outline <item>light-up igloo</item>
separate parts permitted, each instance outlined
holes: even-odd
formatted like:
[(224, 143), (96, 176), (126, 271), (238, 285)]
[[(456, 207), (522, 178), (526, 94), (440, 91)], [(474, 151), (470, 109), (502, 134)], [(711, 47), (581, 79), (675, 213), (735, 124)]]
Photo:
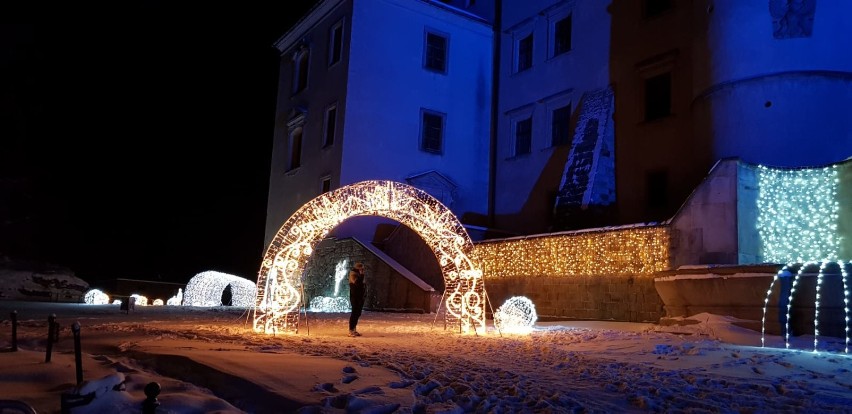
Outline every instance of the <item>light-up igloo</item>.
[(197, 306), (206, 307), (223, 305), (222, 300), (223, 294), (229, 285), (231, 289), (231, 305), (238, 307), (251, 307), (255, 305), (256, 291), (255, 283), (237, 276), (215, 271), (206, 271), (196, 275), (188, 282), (183, 297), (183, 306)]

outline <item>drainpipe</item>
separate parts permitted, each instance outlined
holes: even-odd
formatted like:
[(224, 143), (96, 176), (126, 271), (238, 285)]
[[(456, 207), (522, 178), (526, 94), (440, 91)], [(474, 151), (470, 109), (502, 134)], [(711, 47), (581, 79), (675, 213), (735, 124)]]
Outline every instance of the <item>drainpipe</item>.
[(502, 0), (495, 0), (495, 4), (493, 24), (492, 76), (490, 130), (489, 157), (488, 198), (488, 226), (492, 228), (495, 226), (496, 180), (497, 156), (497, 146), (498, 138), (497, 131), (499, 123), (499, 98), (501, 42), (502, 28)]

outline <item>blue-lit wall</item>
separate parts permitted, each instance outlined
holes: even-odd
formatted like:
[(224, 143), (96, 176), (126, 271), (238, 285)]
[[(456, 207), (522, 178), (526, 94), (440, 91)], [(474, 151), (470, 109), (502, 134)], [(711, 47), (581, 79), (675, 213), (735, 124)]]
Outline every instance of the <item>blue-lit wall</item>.
[[(340, 166), (340, 186), (368, 179), (384, 179), (405, 182), (407, 177), (433, 170), (440, 173), (457, 185), (456, 196), (448, 207), (460, 218), (469, 213), (484, 215), (487, 211), (489, 124), (491, 96), (492, 29), (486, 22), (461, 15), (432, 4), (416, 1), (389, 0), (354, 1), (347, 93), (342, 162)], [(421, 108), (446, 114), (442, 154), (436, 154), (420, 150)], [(424, 33), (427, 29), (448, 37), (447, 73), (437, 73), (423, 68)]]
[[(852, 26), (848, 22), (852, 13), (852, 2), (845, 0), (802, 0), (803, 9), (787, 9), (783, 1), (714, 0), (696, 2), (693, 12), (697, 26), (694, 55), (703, 58), (694, 60), (693, 111), (696, 141), (710, 143), (709, 148), (715, 159), (734, 156), (748, 162), (787, 167), (814, 166), (840, 161), (852, 155)], [(782, 28), (781, 24), (795, 27)]]

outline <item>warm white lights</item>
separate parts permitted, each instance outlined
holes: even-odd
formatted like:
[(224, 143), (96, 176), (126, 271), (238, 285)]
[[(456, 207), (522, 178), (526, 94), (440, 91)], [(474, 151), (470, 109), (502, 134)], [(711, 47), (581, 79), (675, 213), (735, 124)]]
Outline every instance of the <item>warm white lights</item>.
[(584, 275), (621, 275), (652, 274), (669, 268), (669, 229), (662, 226), (631, 226), (633, 227), (596, 229), (592, 231), (578, 231), (526, 237), (484, 241), (476, 244), (476, 255), (483, 268), (483, 272), (487, 278), (517, 277), (542, 277)]
[(155, 306), (163, 306), (164, 304), (163, 300), (161, 299), (155, 299), (152, 305)]
[(179, 306), (182, 304), (183, 298), (183, 292), (181, 288), (178, 288), (178, 293), (174, 296), (168, 299), (166, 303), (169, 306)]
[(837, 196), (839, 184), (837, 166), (814, 169), (781, 169), (758, 166), (757, 228), (762, 244), (763, 261), (779, 263), (821, 260), (836, 260), (839, 252), (840, 238), (837, 233), (837, 228), (840, 206)]
[[(215, 271), (206, 271), (198, 274), (191, 278), (186, 287), (186, 291), (183, 297), (183, 306), (196, 306), (205, 307), (218, 306), (222, 305), (222, 297), (225, 290), (229, 285), (231, 288), (232, 302), (232, 306), (239, 307), (250, 307), (253, 305), (256, 293), (256, 288), (254, 283), (246, 279), (237, 276)], [(171, 298), (168, 302), (172, 303)]]
[(109, 304), (109, 296), (103, 292), (98, 289), (90, 289), (84, 296), (84, 303), (88, 304), (97, 305), (102, 305)]
[(435, 255), (444, 275), (446, 289), (445, 294), (446, 321), (448, 326), (458, 326), (465, 332), (485, 328), (484, 293), (481, 268), (471, 257), (473, 245), (466, 231), (452, 212), (427, 193), (407, 185), (390, 181), (364, 181), (325, 193), (305, 204), (288, 219), (275, 235), (266, 252), (259, 272), (254, 322), (254, 330), (267, 333), (298, 332), (299, 313), (298, 309), (301, 305), (302, 273), (315, 245), (335, 227), (350, 217), (369, 215), (380, 216), (395, 220), (407, 226), (419, 234)]
[(532, 301), (525, 297), (513, 297), (508, 300), (494, 312), (494, 323), (500, 332), (522, 334), (530, 333), (537, 318), (535, 307)]
[(148, 298), (145, 296), (140, 295), (136, 294), (133, 294), (129, 297), (135, 298), (135, 302), (132, 303), (136, 306), (147, 306), (148, 304)]
[(344, 297), (332, 297), (318, 296), (311, 299), (310, 304), (310, 310), (313, 312), (327, 312), (331, 313), (348, 312), (351, 310), (351, 305), (349, 300)]

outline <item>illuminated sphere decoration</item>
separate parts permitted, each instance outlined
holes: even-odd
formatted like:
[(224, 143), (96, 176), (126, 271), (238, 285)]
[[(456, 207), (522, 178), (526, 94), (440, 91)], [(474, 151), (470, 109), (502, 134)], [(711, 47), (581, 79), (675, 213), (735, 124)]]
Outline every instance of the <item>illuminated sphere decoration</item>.
[(164, 304), (163, 300), (161, 299), (155, 299), (152, 304), (154, 306), (163, 306)]
[(84, 303), (92, 305), (102, 305), (109, 304), (110, 299), (108, 295), (98, 289), (90, 289), (84, 296)]
[(537, 314), (533, 303), (529, 298), (517, 296), (509, 299), (494, 312), (494, 322), (499, 331), (504, 333), (527, 334), (531, 332), (534, 324), (537, 319)]
[(137, 294), (133, 294), (129, 297), (135, 298), (135, 303), (134, 301), (135, 306), (148, 306), (148, 297)]
[(256, 294), (256, 285), (247, 279), (232, 275), (215, 271), (206, 271), (198, 274), (191, 278), (186, 287), (186, 291), (183, 295), (183, 305), (188, 306), (209, 307), (222, 305), (222, 297), (225, 290), (229, 285), (231, 288), (232, 306), (239, 307), (252, 307)]
[(305, 204), (291, 216), (277, 232), (268, 247), (259, 270), (254, 318), (254, 331), (272, 334), (280, 332), (297, 333), (299, 324), (299, 308), (304, 305), (302, 295), (302, 274), (316, 244), (343, 221), (355, 216), (380, 216), (394, 220), (414, 230), (432, 250), (440, 264), (446, 287), (445, 292), (446, 326), (458, 326), (463, 333), (485, 328), (485, 297), (481, 266), (472, 256), (474, 246), (467, 232), (452, 212), (428, 193), (407, 185), (391, 181), (365, 181), (348, 185), (321, 195)]

